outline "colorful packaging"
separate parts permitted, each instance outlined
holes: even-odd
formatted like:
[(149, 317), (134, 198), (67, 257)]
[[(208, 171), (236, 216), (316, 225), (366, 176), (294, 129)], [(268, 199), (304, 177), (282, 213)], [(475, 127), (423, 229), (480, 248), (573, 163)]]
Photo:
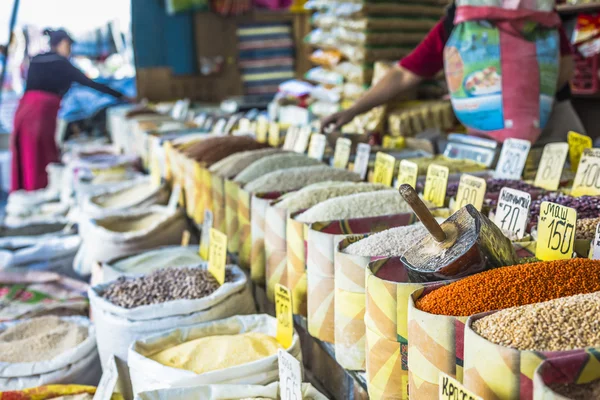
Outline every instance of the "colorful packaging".
[(556, 384), (585, 384), (600, 379), (600, 369), (598, 365), (600, 354), (594, 351), (590, 352), (575, 354), (559, 358), (547, 360), (541, 363), (539, 367), (536, 369), (533, 381), (533, 400), (564, 400), (563, 396), (558, 394), (551, 389), (549, 385)]

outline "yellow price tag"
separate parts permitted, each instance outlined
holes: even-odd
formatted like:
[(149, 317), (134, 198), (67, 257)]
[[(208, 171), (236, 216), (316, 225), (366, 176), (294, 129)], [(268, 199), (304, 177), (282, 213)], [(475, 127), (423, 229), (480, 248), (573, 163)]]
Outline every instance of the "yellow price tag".
[(460, 209), (468, 204), (472, 204), (477, 210), (481, 211), (484, 201), (486, 190), (486, 183), (485, 179), (466, 174), (463, 174), (460, 179), (459, 185), (457, 191), (455, 208), (456, 210)]
[(209, 210), (204, 210), (204, 218), (202, 226), (199, 249), (199, 254), (202, 259), (207, 260), (209, 256), (210, 236), (211, 229), (213, 228), (213, 213)]
[(432, 164), (428, 168), (424, 190), (424, 198), (438, 207), (443, 207), (445, 203), (445, 199), (447, 187), (449, 172), (448, 167)]
[(538, 235), (536, 251), (536, 258), (544, 261), (548, 261), (572, 258), (575, 236), (575, 230), (577, 217), (577, 213), (575, 209), (549, 202), (541, 202), (538, 226)]
[(350, 158), (352, 142), (349, 138), (338, 138), (336, 142), (333, 161), (333, 167), (338, 168), (345, 169), (347, 166)]
[(407, 184), (411, 186), (416, 189), (417, 182), (418, 176), (418, 167), (416, 163), (406, 160), (401, 160), (399, 168), (398, 180), (397, 185), (398, 187), (403, 184)]
[(534, 183), (535, 186), (548, 190), (553, 191), (558, 189), (559, 184), (569, 147), (567, 143), (550, 143), (545, 146), (541, 157)]
[(189, 245), (190, 239), (190, 232), (187, 230), (185, 230), (182, 235), (181, 244), (182, 247), (186, 247)]
[(292, 300), (291, 291), (286, 287), (280, 284), (275, 284), (275, 303), (276, 307), (277, 329), (276, 337), (279, 343), (286, 349), (291, 347), (293, 339), (294, 327), (292, 310)]
[(256, 140), (260, 143), (266, 143), (267, 141), (267, 137), (269, 129), (269, 123), (267, 119), (263, 117), (261, 117), (257, 120), (256, 125)]
[(383, 137), (382, 146), (383, 148), (390, 149), (401, 149), (405, 147), (405, 141), (404, 137), (393, 137), (391, 136), (387, 135)]
[(221, 286), (225, 281), (226, 260), (227, 254), (227, 236), (223, 233), (211, 227), (210, 232), (210, 240), (208, 260), (208, 270), (219, 283)]
[(443, 400), (453, 400), (457, 399), (466, 400), (483, 400), (483, 398), (475, 394), (468, 390), (458, 381), (454, 378), (440, 371), (439, 376), (439, 394), (438, 399)]
[(269, 145), (273, 147), (277, 147), (279, 146), (280, 136), (280, 129), (279, 124), (275, 122), (271, 122), (269, 126), (268, 135), (268, 141)]
[(571, 168), (572, 172), (576, 172), (582, 155), (584, 150), (592, 147), (592, 140), (589, 136), (580, 134), (573, 131), (569, 131), (567, 140), (569, 147), (569, 153)]
[(574, 181), (571, 194), (574, 196), (581, 196), (585, 195), (596, 196), (600, 195), (600, 149), (596, 148), (586, 148), (583, 151)]
[(396, 159), (391, 155), (379, 151), (376, 155), (373, 177), (373, 183), (377, 183), (389, 186), (393, 185), (392, 184), (394, 171)]

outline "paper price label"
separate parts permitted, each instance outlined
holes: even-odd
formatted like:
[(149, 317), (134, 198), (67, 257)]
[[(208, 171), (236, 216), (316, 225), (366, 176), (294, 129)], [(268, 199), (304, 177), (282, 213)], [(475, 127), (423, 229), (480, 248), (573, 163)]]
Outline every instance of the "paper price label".
[(182, 197), (182, 188), (180, 184), (175, 184), (173, 187), (169, 200), (168, 204), (167, 206), (169, 211), (173, 213), (177, 210), (177, 206), (179, 205), (181, 197)]
[(187, 230), (185, 230), (182, 235), (181, 244), (182, 247), (187, 247), (189, 244), (191, 235), (189, 231)]
[(600, 195), (600, 149), (594, 148), (588, 148), (583, 150), (583, 154), (581, 157), (575, 178), (573, 183), (572, 194), (574, 196), (581, 196), (586, 195), (595, 196)]
[(504, 142), (494, 175), (495, 178), (500, 179), (520, 179), (532, 144), (528, 140), (515, 139), (509, 138)]
[(283, 148), (285, 150), (291, 151), (293, 149), (299, 133), (299, 127), (293, 126), (291, 126), (287, 131), (285, 137)]
[(595, 237), (592, 243), (592, 249), (590, 258), (595, 260), (599, 260), (600, 258), (600, 222), (597, 226), (596, 230)]
[(309, 141), (311, 134), (311, 127), (309, 126), (304, 126), (300, 128), (300, 129), (298, 136), (294, 145), (294, 151), (298, 153), (304, 153), (307, 149), (309, 142)]
[(514, 189), (508, 188), (502, 188), (500, 192), (494, 222), (502, 230), (514, 234), (517, 239), (522, 239), (525, 234), (528, 216), (531, 203), (531, 196), (529, 193)]
[(212, 130), (212, 134), (219, 135), (224, 135), (225, 133), (225, 127), (227, 123), (227, 120), (223, 118), (217, 121)]
[(256, 122), (256, 140), (260, 143), (266, 143), (268, 138), (269, 127), (269, 123), (267, 119), (263, 117), (259, 117), (257, 121)]
[(575, 230), (577, 217), (577, 213), (575, 209), (549, 202), (542, 202), (540, 209), (538, 225), (538, 237), (536, 251), (536, 257), (543, 261), (549, 261), (563, 259), (569, 259), (572, 257), (575, 238)]
[(373, 179), (373, 183), (377, 183), (382, 184), (388, 186), (392, 185), (394, 171), (396, 159), (391, 155), (379, 151), (376, 155)]
[(424, 190), (424, 198), (438, 207), (443, 207), (445, 202), (449, 171), (448, 167), (440, 166), (432, 163), (428, 168)]
[(592, 147), (592, 140), (589, 136), (580, 134), (573, 131), (569, 131), (567, 140), (569, 148), (569, 155), (572, 172), (576, 172), (582, 156), (584, 150)]
[(241, 133), (251, 133), (251, 121), (247, 118), (243, 118), (239, 120), (238, 125), (238, 131)]
[(550, 143), (544, 147), (537, 173), (535, 178), (534, 185), (547, 190), (554, 191), (558, 189), (559, 184), (569, 147), (567, 143)]
[(269, 124), (268, 137), (268, 141), (269, 145), (273, 147), (277, 147), (279, 146), (280, 136), (280, 128), (278, 123), (277, 122), (273, 122)]
[(292, 308), (292, 299), (290, 290), (286, 287), (277, 283), (275, 286), (275, 303), (276, 307), (277, 329), (276, 337), (279, 343), (286, 349), (291, 347), (293, 339), (294, 327)]
[(302, 374), (300, 362), (291, 355), (282, 349), (278, 349), (278, 364), (280, 384), (280, 396), (281, 400), (302, 400), (302, 393), (301, 389), (302, 379)]
[(354, 172), (360, 175), (361, 179), (365, 180), (368, 170), (368, 166), (370, 155), (371, 150), (371, 146), (367, 144), (363, 143), (359, 143), (357, 146), (357, 150), (355, 160), (354, 159), (353, 172)]
[(308, 156), (315, 159), (321, 161), (323, 158), (326, 146), (326, 139), (325, 135), (316, 133), (311, 135), (309, 148), (308, 152)]
[(225, 280), (225, 275), (227, 251), (227, 235), (214, 228), (210, 228), (210, 239), (208, 261), (208, 270), (218, 282), (222, 286)]
[(338, 138), (336, 142), (333, 161), (333, 167), (338, 168), (345, 169), (348, 164), (351, 152), (352, 141), (347, 138)]
[(415, 189), (417, 184), (418, 174), (418, 167), (416, 163), (406, 160), (401, 160), (399, 168), (399, 172), (397, 182), (398, 187), (403, 184), (407, 184), (411, 186)]
[(102, 376), (95, 393), (93, 397), (94, 400), (110, 400), (112, 396), (118, 380), (118, 371), (114, 355), (111, 355), (108, 362), (103, 370)]
[(484, 201), (486, 189), (486, 183), (485, 179), (466, 174), (463, 174), (460, 179), (456, 197), (456, 210), (460, 209), (468, 204), (472, 204), (478, 211), (481, 211)]
[(209, 210), (204, 210), (204, 218), (202, 226), (199, 249), (199, 254), (202, 259), (207, 260), (209, 256), (210, 240), (211, 236), (210, 235), (211, 230), (213, 227), (213, 213)]
[(465, 388), (460, 382), (448, 375), (440, 371), (439, 376), (439, 400), (454, 400), (458, 399), (463, 400), (483, 400), (483, 398), (474, 394)]

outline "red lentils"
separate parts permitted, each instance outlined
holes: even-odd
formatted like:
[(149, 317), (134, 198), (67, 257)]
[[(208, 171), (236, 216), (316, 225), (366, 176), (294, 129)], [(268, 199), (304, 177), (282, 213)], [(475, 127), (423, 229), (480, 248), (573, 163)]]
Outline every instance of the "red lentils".
[(417, 300), (416, 307), (421, 310), (433, 314), (455, 316), (468, 316), (483, 312), (535, 303), (573, 295), (600, 291), (600, 260), (593, 260), (581, 258), (574, 259), (531, 263), (499, 268), (473, 275), (435, 290)]

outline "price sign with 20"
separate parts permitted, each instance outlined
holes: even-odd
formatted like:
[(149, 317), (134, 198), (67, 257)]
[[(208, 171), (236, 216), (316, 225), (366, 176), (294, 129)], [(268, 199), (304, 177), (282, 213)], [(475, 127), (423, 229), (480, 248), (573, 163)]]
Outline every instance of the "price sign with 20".
[(546, 261), (564, 259), (568, 259), (572, 257), (575, 238), (575, 229), (577, 217), (577, 213), (575, 209), (548, 202), (542, 202), (540, 209), (540, 214), (538, 224), (538, 236), (536, 252), (536, 257), (541, 260)]

